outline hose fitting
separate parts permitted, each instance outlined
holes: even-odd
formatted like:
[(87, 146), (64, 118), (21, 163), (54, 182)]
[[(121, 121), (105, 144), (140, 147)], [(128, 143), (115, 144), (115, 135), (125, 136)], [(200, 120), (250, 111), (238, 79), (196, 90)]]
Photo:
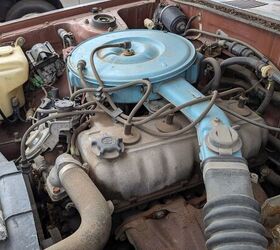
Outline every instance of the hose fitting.
[(132, 45), (130, 41), (126, 41), (128, 42), (124, 42), (120, 44), (120, 48), (121, 47), (125, 49), (130, 49)]
[(84, 60), (79, 60), (77, 65), (77, 69), (80, 70), (84, 70), (86, 67), (86, 61)]

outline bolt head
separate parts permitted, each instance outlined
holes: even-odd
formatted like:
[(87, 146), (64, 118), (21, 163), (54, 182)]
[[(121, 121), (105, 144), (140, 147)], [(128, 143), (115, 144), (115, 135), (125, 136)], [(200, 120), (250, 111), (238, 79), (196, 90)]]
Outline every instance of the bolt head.
[(56, 194), (60, 193), (60, 188), (58, 187), (53, 187), (53, 193)]

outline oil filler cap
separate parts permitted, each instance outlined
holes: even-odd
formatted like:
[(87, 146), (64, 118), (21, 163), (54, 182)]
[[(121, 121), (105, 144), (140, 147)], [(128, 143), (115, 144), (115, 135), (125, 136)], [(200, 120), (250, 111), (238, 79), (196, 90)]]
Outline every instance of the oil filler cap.
[(124, 146), (123, 142), (121, 138), (118, 138), (105, 134), (100, 137), (96, 139), (92, 142), (92, 146), (95, 153), (99, 158), (108, 159), (114, 159), (120, 156), (120, 155), (124, 150)]
[(224, 125), (222, 124), (218, 124), (220, 125), (215, 126), (209, 133), (206, 138), (206, 143), (209, 149), (221, 155), (231, 155), (236, 152), (240, 150), (242, 146), (242, 143), (237, 132), (232, 128)]

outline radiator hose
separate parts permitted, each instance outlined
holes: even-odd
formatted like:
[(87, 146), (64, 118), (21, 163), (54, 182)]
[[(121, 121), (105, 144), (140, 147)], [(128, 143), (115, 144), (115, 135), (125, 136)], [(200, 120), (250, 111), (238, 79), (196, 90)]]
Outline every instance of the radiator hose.
[(203, 174), (207, 197), (207, 203), (204, 207), (204, 218), (206, 242), (208, 250), (262, 250), (267, 249), (267, 241), (265, 237), (265, 230), (263, 226), (260, 222), (260, 206), (254, 198), (251, 186), (249, 170), (245, 162), (238, 158), (222, 159), (224, 158), (208, 158), (203, 165)]
[(47, 248), (47, 250), (78, 250), (76, 249), (85, 250), (96, 250), (103, 249), (109, 237), (111, 229), (111, 216), (112, 210), (100, 192), (86, 173), (80, 166), (79, 162), (72, 158), (72, 156), (67, 154), (62, 154), (57, 158), (55, 167), (57, 171), (61, 184), (65, 189), (80, 214), (81, 220), (81, 224), (77, 231), (70, 236)]

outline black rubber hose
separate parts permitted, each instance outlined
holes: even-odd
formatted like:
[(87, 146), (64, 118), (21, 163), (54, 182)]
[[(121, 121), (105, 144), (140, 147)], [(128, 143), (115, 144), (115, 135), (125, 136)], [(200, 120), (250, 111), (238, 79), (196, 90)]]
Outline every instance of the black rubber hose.
[(226, 59), (220, 64), (222, 71), (226, 69), (228, 67), (232, 65), (237, 65), (235, 64), (246, 66), (248, 66), (254, 69), (254, 70), (258, 70), (263, 66), (266, 64), (261, 61), (251, 57), (232, 57), (227, 59)]
[[(269, 91), (262, 86), (254, 73), (248, 69), (242, 66), (238, 65), (233, 65), (228, 67), (227, 66), (227, 71), (233, 72), (237, 77), (239, 77), (250, 84), (253, 88), (253, 85), (255, 90), (256, 95), (260, 98), (264, 98), (264, 97), (267, 93)], [(274, 90), (274, 92), (272, 98), (272, 102), (276, 104), (280, 104), (280, 92)]]
[[(221, 35), (206, 31), (195, 29), (190, 29), (186, 31), (186, 35), (193, 33), (203, 34), (204, 35), (222, 40), (234, 42), (238, 43), (243, 45), (254, 52), (256, 56), (260, 58), (260, 59), (264, 59), (266, 58), (263, 53), (259, 51), (259, 50), (247, 43), (235, 38), (228, 36)], [(271, 65), (274, 71), (275, 76), (272, 79), (276, 82), (280, 84), (280, 73), (279, 69), (275, 66), (275, 64), (270, 61), (268, 61), (268, 64)]]
[(2, 110), (0, 108), (0, 114), (5, 122), (12, 123), (16, 122), (18, 120), (16, 116), (13, 117), (13, 119), (7, 118)]
[[(221, 63), (221, 67), (222, 71), (228, 67), (232, 65), (238, 65), (247, 66), (252, 68), (257, 71), (259, 71), (263, 68), (261, 67), (268, 65), (262, 61), (252, 57), (233, 57), (225, 60)], [(272, 72), (270, 76), (271, 79), (279, 84), (280, 84), (280, 74), (278, 70), (273, 72)]]
[(214, 72), (214, 76), (213, 77), (205, 87), (203, 88), (202, 93), (206, 93), (210, 90), (218, 90), (220, 84), (222, 72), (221, 69), (219, 62), (214, 58), (210, 57), (206, 57), (208, 58), (203, 59), (201, 63), (200, 80), (203, 75), (203, 73), (209, 63), (212, 67)]
[(273, 170), (267, 167), (265, 167), (261, 169), (261, 173), (264, 179), (270, 183), (274, 186), (280, 188), (280, 175), (278, 174)]
[(280, 153), (280, 139), (279, 139), (271, 134), (268, 134), (268, 139), (269, 143), (271, 143)]
[(246, 90), (250, 89), (251, 85), (243, 80), (242, 79), (238, 79), (229, 77), (222, 77), (221, 80), (221, 86), (224, 87), (233, 86), (231, 85), (243, 88)]
[(261, 85), (259, 80), (257, 79), (255, 74), (248, 69), (239, 65), (232, 65), (227, 67), (227, 70), (229, 70), (238, 76), (249, 82), (256, 95), (260, 98), (264, 98), (263, 99), (260, 105), (256, 111), (257, 113), (261, 115), (265, 110), (267, 108), (271, 101), (278, 102), (279, 102), (280, 97), (279, 92), (275, 92), (275, 84), (273, 80), (269, 80), (269, 83), (267, 88), (265, 88)]
[[(205, 35), (207, 36), (216, 38), (220, 40), (224, 40), (238, 43), (243, 45), (250, 49), (260, 58), (264, 58), (265, 56), (258, 50), (249, 44), (242, 41), (238, 39), (232, 37), (221, 35), (206, 31), (195, 29), (190, 29), (186, 31), (186, 35), (188, 35), (192, 33), (196, 33)], [(275, 67), (275, 68), (277, 67), (272, 64), (273, 63), (269, 63)]]
[(271, 79), (278, 83), (280, 83), (280, 74), (278, 72), (275, 72), (271, 75)]
[(230, 74), (234, 74), (234, 77), (237, 77), (249, 84), (249, 88), (252, 87), (254, 87), (256, 95), (260, 98), (263, 98), (266, 92), (266, 90), (261, 84), (255, 73), (243, 66), (239, 65), (231, 65), (226, 68), (226, 72), (229, 72)]
[(269, 81), (269, 83), (267, 88), (268, 92), (267, 90), (265, 97), (262, 102), (261, 104), (256, 111), (259, 115), (263, 114), (263, 113), (270, 103), (272, 99), (274, 91), (274, 85), (275, 87), (274, 81)]

